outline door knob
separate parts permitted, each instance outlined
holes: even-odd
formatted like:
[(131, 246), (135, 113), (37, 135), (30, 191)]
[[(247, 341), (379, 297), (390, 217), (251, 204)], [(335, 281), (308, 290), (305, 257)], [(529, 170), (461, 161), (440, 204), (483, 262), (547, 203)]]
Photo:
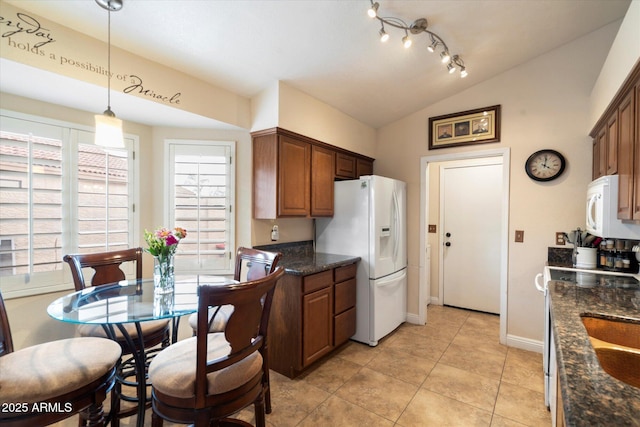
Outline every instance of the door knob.
[(446, 242), (445, 245), (446, 246), (448, 247), (452, 245), (451, 244), (450, 242)]
[(447, 237), (451, 237), (451, 233), (449, 232), (448, 232), (444, 235)]

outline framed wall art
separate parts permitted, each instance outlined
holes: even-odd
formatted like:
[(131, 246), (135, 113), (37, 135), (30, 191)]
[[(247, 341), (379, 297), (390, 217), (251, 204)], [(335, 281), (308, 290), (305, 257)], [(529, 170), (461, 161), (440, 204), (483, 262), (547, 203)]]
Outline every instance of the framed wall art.
[(464, 145), (498, 142), (500, 141), (500, 105), (496, 105), (488, 107), (429, 118), (429, 138), (428, 149), (434, 149)]

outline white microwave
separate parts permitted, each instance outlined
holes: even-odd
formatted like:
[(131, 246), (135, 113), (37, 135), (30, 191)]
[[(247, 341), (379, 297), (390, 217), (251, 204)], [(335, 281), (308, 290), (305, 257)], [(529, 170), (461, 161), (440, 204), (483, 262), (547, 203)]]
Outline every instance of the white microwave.
[(604, 238), (613, 238), (635, 240), (640, 239), (640, 224), (629, 222), (624, 222), (617, 217), (618, 199), (618, 175), (610, 175), (600, 177), (589, 184), (587, 191), (586, 216), (586, 231), (590, 234)]

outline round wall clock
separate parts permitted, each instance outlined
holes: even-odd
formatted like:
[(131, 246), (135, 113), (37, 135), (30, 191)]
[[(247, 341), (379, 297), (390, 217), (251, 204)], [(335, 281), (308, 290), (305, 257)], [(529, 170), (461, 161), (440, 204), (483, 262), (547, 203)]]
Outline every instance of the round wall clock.
[(525, 171), (530, 178), (537, 181), (550, 181), (559, 177), (564, 171), (566, 164), (564, 156), (560, 153), (554, 150), (548, 149), (543, 149), (532, 154), (525, 163)]

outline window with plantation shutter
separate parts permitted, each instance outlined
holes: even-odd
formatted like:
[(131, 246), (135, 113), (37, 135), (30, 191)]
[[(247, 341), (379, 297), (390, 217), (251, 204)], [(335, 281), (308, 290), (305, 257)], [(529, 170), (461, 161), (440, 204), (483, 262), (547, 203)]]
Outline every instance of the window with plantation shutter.
[(80, 126), (22, 114), (2, 111), (0, 119), (0, 285), (5, 298), (73, 288), (71, 274), (61, 258), (68, 253), (86, 253), (107, 251), (135, 246), (137, 215), (132, 209), (136, 198), (133, 175), (134, 168), (133, 151), (137, 139), (130, 137), (125, 138), (126, 148), (106, 150), (93, 144), (94, 132)]
[(235, 252), (234, 235), (234, 216), (232, 204), (234, 200), (234, 180), (235, 174), (233, 160), (235, 153), (235, 143), (226, 141), (212, 141), (168, 140), (169, 160), (169, 223), (167, 227), (181, 227), (187, 230), (187, 237), (181, 241), (176, 254), (175, 263), (177, 271), (211, 274), (233, 274), (233, 256)]

